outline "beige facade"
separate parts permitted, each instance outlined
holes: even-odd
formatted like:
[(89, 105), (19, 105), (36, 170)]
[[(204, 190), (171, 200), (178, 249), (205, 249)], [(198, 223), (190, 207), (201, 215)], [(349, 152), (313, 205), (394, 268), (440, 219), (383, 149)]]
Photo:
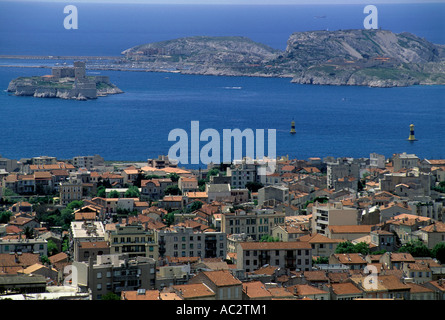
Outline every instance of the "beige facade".
[(108, 237), (110, 244), (110, 249), (112, 254), (127, 254), (129, 257), (142, 256), (157, 260), (159, 255), (158, 244), (155, 238), (155, 233), (152, 231), (145, 231), (141, 224), (121, 225), (119, 223), (114, 231), (109, 232)]
[(233, 213), (225, 213), (221, 215), (221, 231), (227, 234), (244, 234), (248, 237), (250, 237), (254, 240), (260, 240), (263, 235), (271, 235), (273, 227), (284, 224), (285, 217), (285, 213), (272, 210), (262, 210), (251, 212), (246, 212), (241, 210)]
[(313, 233), (319, 233), (326, 236), (328, 235), (328, 226), (343, 225), (357, 225), (358, 221), (358, 210), (353, 208), (342, 206), (344, 205), (340, 202), (322, 204), (317, 202), (312, 207), (312, 221), (311, 227)]
[(249, 242), (239, 243), (237, 249), (237, 268), (248, 272), (256, 270), (267, 264), (268, 265), (276, 266), (293, 270), (311, 270), (312, 266), (312, 246), (307, 242), (297, 241), (295, 242)]

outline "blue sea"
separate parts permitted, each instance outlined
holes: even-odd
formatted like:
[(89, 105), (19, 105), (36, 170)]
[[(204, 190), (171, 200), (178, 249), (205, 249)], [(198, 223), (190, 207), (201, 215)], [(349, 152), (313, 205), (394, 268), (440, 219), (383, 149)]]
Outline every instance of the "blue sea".
[[(168, 140), (169, 131), (179, 128), (190, 132), (191, 121), (199, 121), (201, 131), (208, 128), (215, 129), (222, 135), (222, 129), (276, 129), (276, 154), (301, 159), (330, 156), (367, 157), (374, 152), (388, 156), (402, 152), (414, 153), (423, 158), (445, 158), (445, 86), (416, 86), (404, 88), (382, 88), (300, 85), (290, 83), (290, 79), (241, 77), (222, 77), (122, 71), (88, 71), (92, 74), (106, 75), (126, 93), (87, 101), (76, 101), (12, 96), (5, 91), (11, 79), (21, 76), (49, 74), (50, 70), (42, 68), (0, 67), (0, 156), (17, 159), (42, 155), (54, 156), (64, 159), (79, 155), (99, 154), (107, 160), (141, 161), (167, 153), (174, 142)], [(244, 36), (278, 49), (285, 49), (287, 38), (294, 31), (363, 28), (363, 5), (297, 5), (293, 6), (187, 5), (172, 5), (74, 4), (78, 7), (79, 26), (78, 30), (65, 30), (63, 24), (65, 3), (38, 3), (0, 2), (0, 55), (99, 55), (116, 56), (129, 47), (144, 43), (197, 35), (224, 36), (233, 35)], [(445, 44), (444, 20), (445, 4), (426, 4), (378, 5), (379, 27), (396, 32), (409, 31), (434, 43)], [(27, 61), (0, 58), (0, 65), (53, 65), (55, 61)], [(416, 142), (407, 142), (411, 122), (415, 125)], [(291, 120), (296, 122), (296, 135), (289, 135)]]

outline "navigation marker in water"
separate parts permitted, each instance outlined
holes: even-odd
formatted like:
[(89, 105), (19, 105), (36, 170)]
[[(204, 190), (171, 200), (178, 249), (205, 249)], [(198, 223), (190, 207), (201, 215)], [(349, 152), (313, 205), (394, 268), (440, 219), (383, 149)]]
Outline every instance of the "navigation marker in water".
[(295, 126), (295, 121), (292, 120), (291, 124), (291, 128), (290, 132), (291, 134), (295, 134), (296, 133)]
[(417, 140), (414, 135), (414, 124), (411, 124), (410, 127), (410, 134), (408, 139), (406, 140), (411, 141), (417, 141)]

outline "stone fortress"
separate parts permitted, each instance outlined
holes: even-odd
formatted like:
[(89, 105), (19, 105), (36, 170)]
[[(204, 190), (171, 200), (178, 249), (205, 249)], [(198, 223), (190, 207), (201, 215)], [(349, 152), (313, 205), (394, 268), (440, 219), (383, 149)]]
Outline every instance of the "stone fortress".
[(105, 96), (109, 94), (123, 93), (121, 90), (111, 83), (108, 76), (86, 76), (86, 64), (82, 61), (74, 61), (73, 66), (62, 66), (53, 67), (51, 75), (46, 75), (39, 77), (29, 77), (19, 78), (11, 81), (8, 87), (8, 92), (13, 92), (18, 96), (30, 96), (48, 98), (54, 98), (84, 100), (95, 99), (99, 96)]

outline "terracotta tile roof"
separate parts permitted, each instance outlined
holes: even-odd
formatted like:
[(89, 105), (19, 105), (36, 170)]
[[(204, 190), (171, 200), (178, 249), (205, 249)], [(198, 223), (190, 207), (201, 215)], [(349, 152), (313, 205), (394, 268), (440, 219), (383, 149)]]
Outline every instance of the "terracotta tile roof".
[(304, 271), (303, 274), (305, 278), (309, 281), (328, 281), (328, 277), (326, 275), (325, 271), (316, 270), (314, 271)]
[(56, 263), (63, 261), (68, 261), (68, 255), (66, 253), (62, 252), (55, 255), (49, 257), (49, 259), (53, 264)]
[(391, 262), (415, 262), (415, 260), (413, 256), (409, 253), (403, 253), (394, 252), (390, 253)]
[(268, 288), (268, 290), (270, 293), (272, 297), (272, 299), (279, 299), (294, 298), (295, 296), (290, 292), (283, 287), (271, 287), (273, 288)]
[(239, 285), (243, 283), (242, 282), (234, 277), (230, 272), (222, 270), (217, 270), (219, 271), (205, 271), (203, 272), (206, 277), (212, 281), (217, 287), (227, 286)]
[(321, 243), (339, 243), (344, 241), (340, 239), (331, 239), (323, 235), (318, 233), (313, 233), (315, 234), (306, 235), (302, 236), (297, 240), (302, 241), (309, 242), (310, 244)]
[(419, 284), (413, 283), (406, 283), (405, 285), (410, 288), (410, 293), (432, 293), (435, 291), (431, 289)]
[(205, 284), (201, 283), (195, 283), (197, 284), (192, 284), (176, 285), (172, 287), (176, 292), (178, 295), (185, 299), (202, 298), (214, 297), (215, 296), (215, 292), (214, 292), (208, 287)]
[(273, 275), (275, 272), (279, 267), (277, 266), (272, 266), (268, 265), (270, 266), (262, 267), (252, 272), (253, 274), (262, 275), (262, 274), (269, 275)]
[(108, 242), (104, 241), (97, 241), (93, 242), (87, 241), (82, 241), (84, 242), (79, 242), (80, 248), (85, 249), (91, 249), (98, 248), (100, 249), (109, 248), (109, 246)]
[(95, 220), (96, 218), (96, 212), (76, 212), (75, 215), (75, 219), (76, 221), (87, 220)]
[(314, 295), (323, 294), (327, 294), (327, 292), (310, 285), (306, 284), (298, 284), (286, 288), (288, 290), (296, 295), (301, 297), (304, 296)]
[(260, 299), (265, 299), (270, 298), (272, 297), (271, 293), (267, 290), (264, 284), (260, 281), (253, 281), (251, 282), (244, 282), (242, 285), (244, 294), (248, 296), (251, 299), (259, 298)]
[(346, 265), (351, 264), (367, 264), (366, 260), (365, 260), (361, 254), (357, 253), (343, 253), (341, 254), (333, 254), (334, 257), (341, 263)]
[(438, 232), (442, 233), (445, 232), (445, 223), (443, 223), (439, 221), (438, 221), (434, 223), (421, 229), (421, 231), (430, 233), (434, 233)]
[(332, 225), (328, 227), (331, 233), (370, 233), (373, 226), (371, 225)]
[[(9, 273), (14, 273), (19, 269), (25, 268), (34, 264), (39, 263), (39, 258), (40, 258), (39, 254), (27, 253), (22, 253), (21, 255), (17, 255), (6, 253), (2, 253), (0, 256), (0, 272)], [(16, 259), (17, 256), (17, 261)]]
[(332, 291), (337, 295), (347, 295), (360, 294), (363, 292), (358, 288), (353, 283), (347, 282), (343, 283), (335, 283), (331, 284)]
[(121, 294), (121, 300), (161, 300), (160, 297), (160, 292), (157, 290), (146, 290), (143, 293), (139, 291), (122, 291)]

